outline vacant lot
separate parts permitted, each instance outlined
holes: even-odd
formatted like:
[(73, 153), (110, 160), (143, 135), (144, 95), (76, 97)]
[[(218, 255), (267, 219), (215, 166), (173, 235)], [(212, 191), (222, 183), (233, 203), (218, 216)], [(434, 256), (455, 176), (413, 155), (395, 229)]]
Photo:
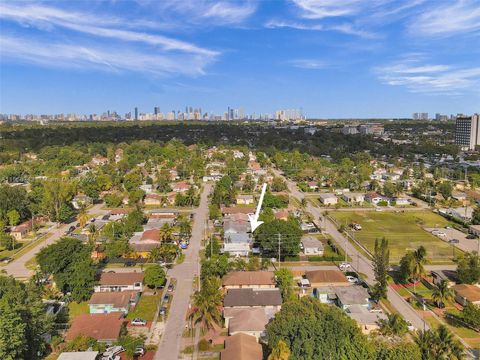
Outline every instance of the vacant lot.
[(374, 249), (375, 239), (384, 237), (389, 240), (390, 250), (390, 258), (392, 263), (397, 263), (407, 250), (412, 250), (422, 245), (427, 249), (428, 259), (433, 263), (451, 262), (453, 252), (451, 246), (445, 242), (432, 235), (423, 229), (425, 227), (443, 227), (449, 224), (447, 220), (440, 216), (429, 211), (418, 211), (401, 213), (393, 212), (362, 212), (332, 212), (331, 216), (336, 220), (339, 225), (344, 225), (348, 226), (351, 222), (356, 222), (362, 225), (362, 230), (353, 233), (358, 242), (365, 246), (372, 254)]

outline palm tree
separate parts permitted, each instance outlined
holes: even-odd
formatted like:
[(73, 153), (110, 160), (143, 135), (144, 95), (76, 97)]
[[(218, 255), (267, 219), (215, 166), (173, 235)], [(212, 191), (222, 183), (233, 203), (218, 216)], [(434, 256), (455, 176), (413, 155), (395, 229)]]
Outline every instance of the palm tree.
[(444, 307), (444, 303), (454, 298), (454, 294), (452, 289), (448, 287), (448, 283), (446, 280), (442, 280), (433, 291), (432, 294), (432, 298), (440, 309)]
[(99, 232), (96, 227), (94, 223), (93, 223), (88, 226), (89, 241), (91, 245), (95, 244), (99, 234)]
[(84, 205), (82, 205), (77, 216), (77, 220), (82, 228), (84, 227), (89, 219), (89, 214), (88, 214)]
[(416, 291), (415, 286), (417, 281), (421, 279), (424, 274), (425, 276), (425, 270), (424, 265), (427, 261), (425, 257), (426, 257), (426, 250), (424, 246), (421, 246), (415, 250), (412, 255), (412, 265), (411, 269), (412, 273), (412, 278), (414, 281), (414, 293), (416, 293)]
[(407, 333), (408, 329), (408, 323), (397, 313), (387, 314), (387, 319), (380, 319), (378, 322), (380, 328), (379, 332), (383, 335), (388, 336), (398, 336), (400, 337)]
[(288, 360), (291, 354), (291, 352), (288, 346), (283, 340), (279, 340), (277, 344), (272, 350), (271, 354), (268, 356), (268, 360)]
[(163, 243), (164, 242), (171, 240), (173, 236), (173, 228), (170, 224), (166, 223), (160, 228), (159, 232), (160, 234), (160, 239)]
[(206, 278), (202, 283), (201, 290), (196, 292), (194, 295), (193, 302), (194, 307), (189, 317), (195, 324), (200, 323), (204, 329), (212, 329), (221, 322), (221, 312), (222, 302), (221, 283), (219, 278), (214, 277), (210, 278)]
[(415, 341), (419, 348), (421, 353), (422, 360), (434, 360), (436, 352), (434, 348), (436, 345), (437, 340), (436, 339), (436, 333), (432, 330), (426, 330), (424, 331), (419, 331), (415, 337)]
[(435, 330), (418, 331), (415, 340), (421, 351), (422, 359), (429, 360), (457, 360), (464, 359), (464, 354), (463, 356), (464, 349), (462, 345), (454, 338), (452, 334), (445, 325), (441, 325)]

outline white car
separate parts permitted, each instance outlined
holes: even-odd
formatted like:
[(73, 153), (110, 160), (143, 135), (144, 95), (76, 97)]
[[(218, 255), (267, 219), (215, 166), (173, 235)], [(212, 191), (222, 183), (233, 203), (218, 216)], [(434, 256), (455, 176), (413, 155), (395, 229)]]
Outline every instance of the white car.
[(131, 321), (131, 325), (136, 326), (145, 326), (147, 323), (147, 321), (140, 318), (136, 318)]
[(357, 283), (359, 281), (358, 278), (357, 278), (353, 276), (346, 276), (348, 282), (353, 283)]
[(345, 271), (346, 271), (346, 270), (351, 268), (351, 265), (349, 263), (343, 262), (339, 265), (340, 270)]

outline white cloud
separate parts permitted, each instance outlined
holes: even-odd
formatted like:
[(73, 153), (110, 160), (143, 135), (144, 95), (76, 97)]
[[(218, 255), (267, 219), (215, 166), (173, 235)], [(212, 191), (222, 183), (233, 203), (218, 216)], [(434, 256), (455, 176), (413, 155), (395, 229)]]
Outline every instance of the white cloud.
[(448, 36), (463, 33), (470, 33), (480, 31), (480, 2), (477, 0), (459, 0), (454, 3), (450, 2), (443, 2), (427, 9), (419, 16), (410, 22), (408, 28), (410, 33), (414, 35), (420, 34), (434, 36)]
[(42, 41), (37, 39), (14, 36), (2, 35), (0, 39), (1, 57), (5, 59), (14, 59), (50, 67), (56, 67), (86, 69), (96, 69), (104, 71), (116, 72), (129, 71), (148, 73), (157, 75), (180, 74), (195, 76), (204, 74), (204, 68), (211, 62), (210, 58), (199, 55), (180, 53), (157, 54), (153, 52), (149, 53), (134, 49), (120, 48), (112, 46), (96, 46), (81, 44), (68, 44), (60, 42)]
[(210, 18), (214, 18), (219, 19), (226, 23), (240, 23), (244, 21), (251, 15), (255, 12), (256, 8), (254, 5), (248, 2), (242, 5), (238, 5), (232, 2), (225, 2), (227, 1), (213, 4), (209, 7), (203, 15), (203, 17)]
[(416, 60), (404, 60), (374, 69), (375, 73), (379, 76), (380, 80), (386, 84), (394, 86), (405, 86), (410, 92), (435, 94), (458, 95), (476, 89), (480, 88), (480, 67), (463, 68), (456, 66), (440, 64), (424, 64)]
[[(5, 4), (0, 4), (0, 18), (16, 21), (23, 24), (30, 24), (41, 29), (51, 29), (56, 26), (62, 27), (79, 32), (100, 37), (105, 37), (123, 41), (140, 42), (161, 47), (166, 50), (175, 50), (215, 57), (218, 53), (211, 50), (201, 48), (193, 44), (157, 34), (151, 34), (110, 27), (113, 25), (118, 25), (122, 23), (119, 19), (107, 17), (100, 18), (94, 15), (76, 12), (69, 12), (56, 8), (33, 5), (31, 6), (9, 6)], [(105, 26), (97, 26), (92, 24), (102, 24)]]
[(295, 59), (288, 62), (292, 65), (292, 66), (303, 69), (309, 69), (314, 70), (323, 69), (329, 66), (328, 65), (325, 61), (314, 59)]
[(351, 24), (346, 23), (333, 25), (314, 24), (300, 23), (302, 22), (283, 21), (271, 20), (265, 24), (265, 27), (270, 29), (281, 28), (289, 28), (298, 30), (317, 31), (333, 31), (356, 36), (364, 38), (378, 38), (379, 36), (375, 33), (359, 29), (357, 29)]
[(301, 10), (301, 16), (310, 19), (320, 19), (330, 17), (335, 17), (351, 15), (355, 14), (361, 9), (363, 5), (369, 2), (364, 0), (292, 0), (295, 5)]

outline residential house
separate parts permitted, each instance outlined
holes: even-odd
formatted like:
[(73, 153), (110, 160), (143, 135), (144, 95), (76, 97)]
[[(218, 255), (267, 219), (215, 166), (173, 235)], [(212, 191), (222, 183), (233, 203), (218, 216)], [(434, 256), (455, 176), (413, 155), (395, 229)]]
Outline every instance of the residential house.
[(93, 199), (90, 197), (84, 194), (78, 194), (73, 198), (71, 202), (73, 207), (78, 210), (79, 209), (83, 206), (87, 206), (92, 204), (93, 203)]
[(375, 192), (370, 192), (365, 195), (365, 200), (370, 203), (376, 205), (381, 202), (383, 201), (387, 201), (387, 199)]
[(28, 234), (32, 229), (32, 221), (30, 220), (22, 223), (16, 226), (11, 227), (10, 231), (10, 235), (17, 241), (22, 241)]
[(341, 271), (337, 270), (316, 270), (312, 271), (308, 271), (305, 273), (305, 277), (309, 282), (311, 286), (315, 288), (320, 287), (324, 287), (333, 286), (338, 287), (345, 286), (349, 286), (351, 285), (348, 281), (346, 277)]
[(56, 359), (59, 360), (97, 360), (99, 356), (99, 352), (97, 351), (78, 351), (76, 352), (62, 352), (58, 358)]
[(82, 314), (74, 317), (70, 327), (65, 334), (65, 340), (70, 341), (81, 335), (94, 338), (99, 342), (110, 344), (114, 343), (118, 339), (124, 322), (123, 313), (120, 312), (114, 313), (113, 312), (108, 314)]
[(225, 325), (228, 329), (228, 334), (231, 336), (241, 333), (255, 337), (257, 341), (263, 336), (265, 335), (265, 328), (269, 320), (266, 315), (265, 310), (261, 308), (247, 309), (241, 308), (239, 309), (234, 308), (230, 309), (226, 309), (226, 314), (224, 314), (226, 321)]
[(223, 215), (225, 216), (237, 214), (252, 214), (255, 212), (255, 208), (253, 207), (226, 207), (222, 206), (221, 208), (222, 214)]
[(144, 258), (148, 257), (151, 250), (161, 245), (160, 234), (160, 228), (153, 228), (144, 231), (135, 233), (129, 241), (131, 248), (135, 251), (137, 256)]
[(392, 200), (395, 201), (395, 205), (398, 206), (406, 206), (410, 205), (410, 199), (406, 197), (397, 197)]
[(362, 333), (367, 335), (371, 332), (379, 329), (379, 320), (386, 320), (387, 316), (383, 313), (379, 312), (372, 312), (363, 306), (357, 305), (352, 305), (347, 309), (346, 314), (351, 318), (356, 321), (361, 329)]
[(452, 199), (456, 200), (457, 201), (463, 202), (463, 201), (467, 200), (467, 195), (463, 192), (459, 192), (454, 191), (451, 195)]
[(309, 190), (314, 191), (318, 191), (319, 187), (318, 188), (318, 183), (315, 181), (311, 181), (307, 183)]
[(128, 291), (143, 292), (143, 286), (144, 272), (124, 272), (118, 273), (102, 272), (98, 284), (94, 288), (94, 292), (119, 292)]
[(310, 255), (323, 256), (324, 252), (324, 247), (322, 242), (316, 238), (311, 236), (306, 236), (301, 238), (301, 243), (303, 247), (303, 251), (305, 255)]
[(115, 162), (117, 163), (119, 162), (123, 159), (124, 151), (122, 148), (117, 148), (115, 151)]
[(365, 200), (365, 198), (364, 194), (360, 193), (353, 193), (347, 192), (342, 195), (342, 198), (345, 202), (350, 203), (356, 203), (361, 205)]
[(434, 285), (438, 286), (441, 282), (445, 281), (447, 282), (449, 287), (451, 287), (455, 285), (456, 276), (456, 272), (452, 270), (432, 270), (431, 273), (432, 280)]
[(262, 360), (263, 354), (262, 346), (257, 342), (255, 337), (246, 334), (240, 333), (233, 336), (230, 336), (225, 339), (225, 347), (220, 353), (220, 360)]
[(329, 206), (333, 206), (337, 204), (338, 203), (338, 199), (336, 195), (332, 193), (321, 193), (319, 196), (319, 201), (324, 205)]
[(254, 203), (254, 199), (253, 195), (237, 195), (236, 197), (236, 201), (237, 205), (249, 205)]
[(466, 284), (460, 284), (452, 287), (455, 293), (455, 300), (464, 307), (469, 303), (476, 305), (480, 305), (480, 288), (474, 285)]
[(231, 272), (225, 275), (222, 280), (222, 285), (224, 289), (230, 289), (247, 288), (258, 289), (275, 288), (276, 283), (274, 273), (271, 271), (234, 271), (236, 272)]
[(98, 155), (94, 157), (93, 156), (91, 163), (92, 165), (97, 166), (104, 165), (108, 163), (108, 158)]
[(172, 188), (173, 192), (179, 193), (183, 193), (188, 191), (190, 187), (190, 186), (187, 182), (183, 181), (182, 182), (178, 182), (174, 184)]
[(153, 192), (153, 185), (151, 184), (143, 184), (138, 187), (146, 193), (144, 194), (152, 194)]
[(474, 235), (476, 236), (480, 236), (480, 225), (470, 225), (469, 228), (469, 232)]
[(123, 291), (119, 292), (94, 292), (91, 298), (88, 303), (89, 305), (89, 310), (90, 314), (100, 314), (104, 313), (108, 314), (114, 312), (121, 312), (127, 315), (129, 311), (131, 306), (133, 306), (138, 302), (139, 296), (139, 292), (133, 291)]
[(286, 209), (282, 209), (277, 211), (276, 211), (274, 215), (277, 220), (288, 221), (289, 213)]
[(147, 194), (144, 199), (144, 205), (147, 206), (162, 206), (163, 201), (163, 197), (162, 195), (150, 193), (151, 194)]
[(302, 222), (300, 225), (300, 227), (303, 233), (318, 233), (319, 231), (319, 230), (315, 224), (315, 223), (306, 222)]
[(279, 311), (281, 307), (282, 301), (280, 290), (276, 288), (274, 289), (259, 289), (243, 288), (241, 289), (229, 289), (224, 298), (224, 308), (254, 308), (258, 307), (265, 308), (271, 311)]
[(344, 286), (334, 287), (335, 292), (337, 299), (337, 305), (344, 310), (348, 309), (352, 306), (356, 305), (368, 308), (370, 307), (369, 297), (368, 291), (364, 287), (357, 285), (352, 286)]

